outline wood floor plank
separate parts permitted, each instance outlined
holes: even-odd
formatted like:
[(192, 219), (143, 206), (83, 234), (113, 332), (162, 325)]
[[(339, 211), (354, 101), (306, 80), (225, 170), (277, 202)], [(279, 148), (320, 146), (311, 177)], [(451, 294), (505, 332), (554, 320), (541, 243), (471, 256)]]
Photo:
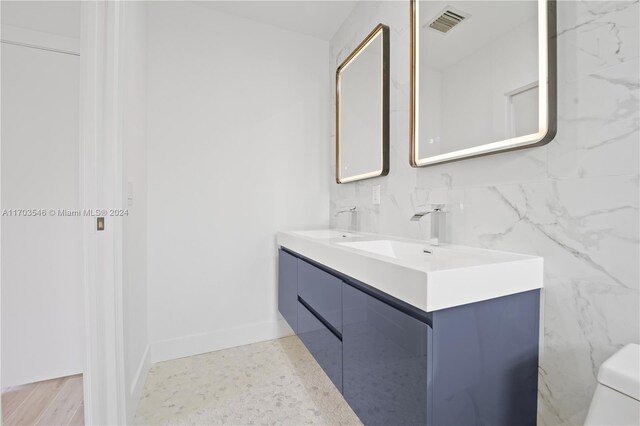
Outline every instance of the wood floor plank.
[(24, 401), (32, 391), (36, 388), (37, 384), (26, 384), (24, 385), (14, 386), (2, 390), (2, 414), (4, 419), (6, 419), (13, 414)]
[(47, 408), (51, 402), (56, 396), (68, 378), (64, 377), (36, 383), (35, 389), (25, 398), (23, 403), (7, 418), (4, 424), (8, 426), (15, 425), (33, 425)]
[(84, 405), (85, 404), (81, 403), (71, 421), (68, 426), (84, 426)]
[(54, 425), (66, 425), (70, 423), (83, 401), (83, 387), (82, 376), (70, 376), (60, 389), (56, 396), (42, 413), (36, 424), (45, 426)]

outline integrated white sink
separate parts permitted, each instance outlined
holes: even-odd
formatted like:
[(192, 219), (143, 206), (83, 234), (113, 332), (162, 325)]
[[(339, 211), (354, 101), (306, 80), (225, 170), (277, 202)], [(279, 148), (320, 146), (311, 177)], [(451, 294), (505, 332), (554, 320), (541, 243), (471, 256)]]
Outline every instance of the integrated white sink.
[(433, 253), (433, 248), (429, 247), (425, 244), (393, 240), (373, 240), (369, 241), (347, 242), (337, 243), (343, 246), (352, 248), (383, 256), (399, 259), (411, 260), (420, 262), (424, 261), (428, 261)]
[(433, 246), (424, 241), (398, 238), (373, 234), (326, 230), (279, 232), (278, 237), (279, 245), (362, 282), (428, 312), (541, 288), (543, 284), (543, 261), (541, 257), (461, 246), (445, 245)]
[(446, 269), (477, 266), (521, 259), (521, 255), (490, 250), (482, 250), (457, 246), (433, 246), (426, 242), (382, 239), (380, 240), (373, 240), (350, 242), (338, 242), (339, 245), (371, 253), (377, 255), (414, 263), (433, 270), (438, 269)]

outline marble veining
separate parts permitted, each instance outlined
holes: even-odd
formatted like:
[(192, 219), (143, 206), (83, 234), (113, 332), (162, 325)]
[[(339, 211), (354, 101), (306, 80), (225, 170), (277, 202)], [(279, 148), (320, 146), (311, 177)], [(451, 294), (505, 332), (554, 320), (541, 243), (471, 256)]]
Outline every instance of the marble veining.
[[(626, 343), (640, 341), (640, 228), (639, 195), (640, 177), (640, 62), (639, 5), (636, 1), (558, 1), (558, 131), (555, 140), (545, 146), (417, 169), (409, 167), (408, 107), (409, 103), (409, 2), (361, 2), (330, 42), (332, 67), (379, 21), (391, 26), (391, 106), (390, 171), (389, 176), (343, 185), (331, 185), (331, 225), (345, 229), (347, 217), (332, 214), (348, 205), (359, 207), (358, 230), (411, 238), (428, 238), (429, 219), (416, 223), (408, 220), (414, 212), (435, 203), (445, 203), (450, 213), (452, 243), (542, 256), (545, 260), (545, 287), (543, 294), (538, 424), (582, 424), (596, 384), (597, 369), (603, 361)], [(371, 205), (372, 185), (381, 186), (381, 205)]]
[(297, 336), (283, 338), (154, 364), (149, 373), (135, 419), (135, 424), (148, 425), (205, 425), (222, 424), (243, 425), (264, 424), (313, 425), (361, 425), (360, 421)]

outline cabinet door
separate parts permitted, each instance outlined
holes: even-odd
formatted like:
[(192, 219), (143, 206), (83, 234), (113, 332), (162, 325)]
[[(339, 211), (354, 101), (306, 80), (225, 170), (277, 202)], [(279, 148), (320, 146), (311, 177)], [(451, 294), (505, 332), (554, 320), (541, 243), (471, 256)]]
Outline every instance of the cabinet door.
[(300, 302), (298, 305), (298, 335), (299, 337), (337, 388), (342, 392), (342, 343), (336, 335), (331, 331), (313, 314)]
[(343, 393), (345, 398), (365, 425), (422, 425), (428, 423), (428, 394), (427, 390), (429, 373), (428, 353), (431, 330), (428, 325), (349, 285), (343, 285)]
[(510, 426), (535, 426), (536, 420), (538, 391), (539, 291), (538, 289), (437, 311), (433, 312), (433, 370), (432, 415), (433, 423), (440, 426), (475, 425)]
[(279, 250), (278, 291), (278, 308), (280, 312), (296, 334), (297, 332), (297, 300), (298, 276), (297, 267), (298, 259), (283, 250)]

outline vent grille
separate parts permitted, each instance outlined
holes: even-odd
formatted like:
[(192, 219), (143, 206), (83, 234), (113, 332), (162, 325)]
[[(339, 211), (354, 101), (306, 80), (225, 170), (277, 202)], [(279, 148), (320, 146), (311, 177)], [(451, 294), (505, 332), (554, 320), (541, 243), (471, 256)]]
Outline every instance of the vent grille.
[(428, 27), (432, 29), (445, 34), (447, 33), (459, 24), (470, 17), (470, 15), (464, 12), (455, 9), (450, 7), (446, 7), (436, 18), (432, 19), (428, 25)]

